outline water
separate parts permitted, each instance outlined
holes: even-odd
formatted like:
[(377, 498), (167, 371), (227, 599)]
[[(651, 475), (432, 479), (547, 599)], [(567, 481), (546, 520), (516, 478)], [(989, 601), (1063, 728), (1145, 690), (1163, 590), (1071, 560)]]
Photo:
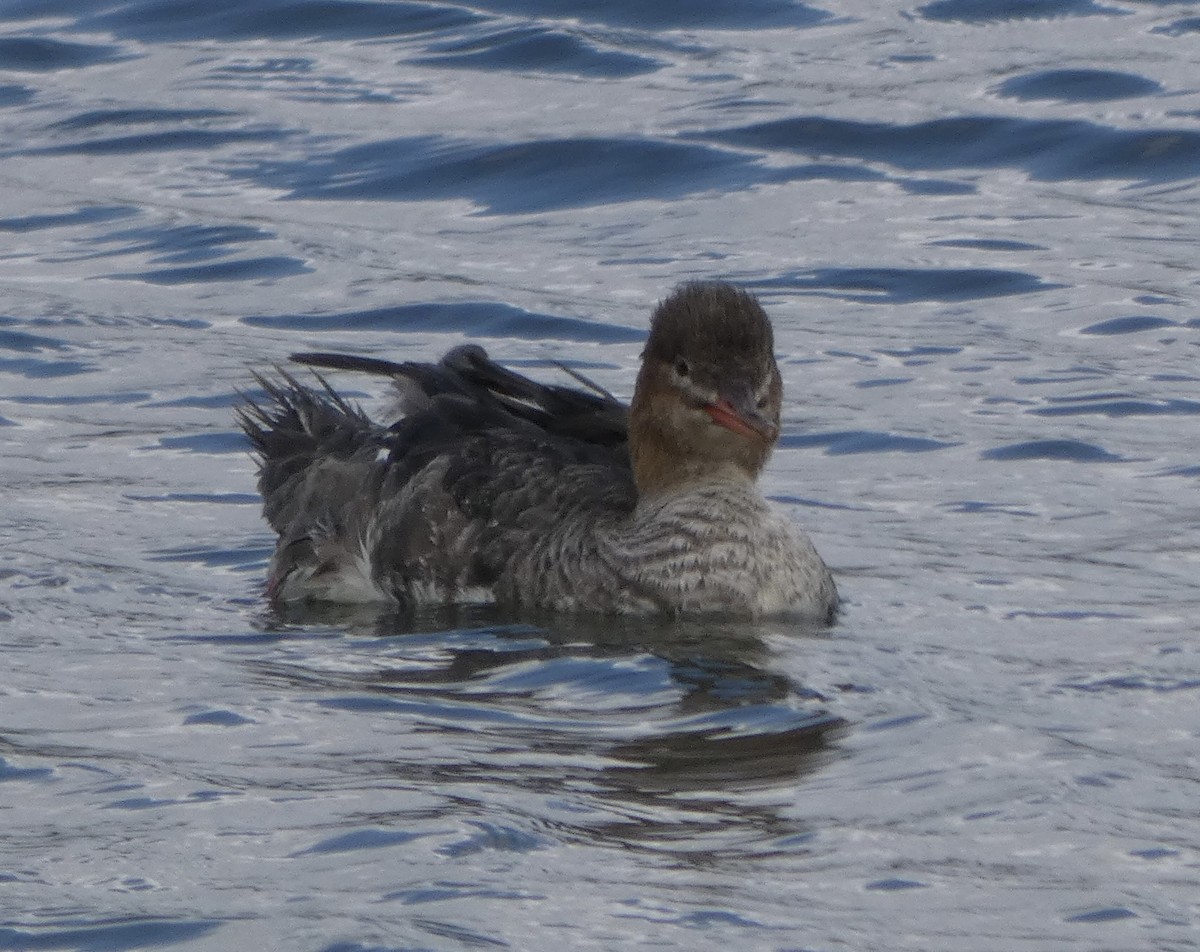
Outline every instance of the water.
[[(0, 949), (751, 949), (1192, 949), (1200, 946), (1200, 830), (1195, 819), (1200, 682), (1196, 425), (1198, 419), (1200, 116), (1194, 8), (1112, 0), (946, 0), (892, 10), (876, 4), (408, 2), (8, 0), (0, 8), (0, 467), (0, 639), (7, 665), (0, 701)], [(274, 615), (259, 596), (270, 545), (231, 410), (251, 373), (304, 348), (432, 359), (467, 338), (534, 374), (555, 380), (561, 360), (628, 397), (648, 308), (678, 280), (727, 277), (758, 291), (773, 316), (789, 403), (766, 489), (813, 533), (847, 600), (834, 629), (512, 618), (472, 609), (407, 619), (347, 610)], [(363, 380), (342, 382), (375, 407)]]

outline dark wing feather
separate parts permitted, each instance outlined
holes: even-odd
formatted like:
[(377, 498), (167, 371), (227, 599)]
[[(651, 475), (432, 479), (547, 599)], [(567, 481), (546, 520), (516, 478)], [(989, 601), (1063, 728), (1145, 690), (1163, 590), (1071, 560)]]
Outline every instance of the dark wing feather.
[(539, 383), (495, 363), (479, 345), (462, 345), (448, 352), (438, 364), (399, 362), (331, 353), (299, 353), (291, 356), (294, 361), (315, 367), (359, 371), (392, 377), (410, 403), (415, 391), (425, 398), (425, 403), (445, 402), (454, 397), (466, 398), (458, 413), (447, 405), (447, 414), (461, 422), (463, 411), (475, 421), (474, 428), (497, 426), (504, 428), (518, 426), (520, 421), (530, 423), (543, 433), (608, 446), (624, 445), (628, 437), (628, 417), (625, 405), (575, 371), (568, 372), (594, 391), (589, 393), (575, 388)]
[(329, 353), (298, 353), (293, 360), (316, 368), (361, 371), (393, 379), (408, 413), (389, 427), (377, 426), (318, 377), (320, 388), (307, 388), (281, 370), (280, 382), (259, 378), (268, 400), (243, 406), (240, 420), (260, 458), (260, 482), (266, 518), (281, 535), (280, 544), (320, 563), (320, 552), (310, 555), (309, 537), (326, 537), (333, 552), (352, 549), (349, 539), (371, 521), (381, 530), (373, 559), (377, 575), (396, 591), (415, 580), (434, 581), (448, 588), (496, 583), (509, 563), (564, 519), (601, 512), (617, 515), (632, 510), (636, 500), (627, 450), (627, 408), (586, 379), (591, 391), (538, 383), (492, 362), (481, 347), (467, 344), (448, 353), (438, 364), (399, 362)]

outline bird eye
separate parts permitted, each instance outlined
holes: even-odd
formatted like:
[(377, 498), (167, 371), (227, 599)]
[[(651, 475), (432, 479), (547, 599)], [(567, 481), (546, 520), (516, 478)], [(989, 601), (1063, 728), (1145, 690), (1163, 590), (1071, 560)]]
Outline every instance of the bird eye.
[(675, 372), (681, 377), (687, 377), (690, 373), (690, 367), (688, 361), (683, 358), (678, 358), (675, 364)]
[(768, 397), (764, 396), (757, 401), (756, 405), (759, 410), (765, 409), (768, 404)]

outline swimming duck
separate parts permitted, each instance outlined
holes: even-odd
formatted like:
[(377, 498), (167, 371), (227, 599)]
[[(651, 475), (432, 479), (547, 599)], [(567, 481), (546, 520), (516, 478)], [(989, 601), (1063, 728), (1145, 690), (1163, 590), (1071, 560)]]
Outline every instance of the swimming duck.
[(681, 285), (655, 309), (629, 409), (604, 390), (568, 370), (585, 389), (538, 383), (494, 363), (479, 345), (460, 345), (434, 365), (319, 352), (293, 355), (292, 360), (317, 369), (363, 371), (391, 378), (397, 397), (397, 423), (376, 424), (319, 376), (310, 388), (282, 369), (275, 378), (257, 376), (266, 398), (245, 403), (238, 415), (257, 457), (264, 516), (279, 537), (269, 570), (268, 595), (278, 601), (395, 602), (403, 606), (483, 600), (508, 606), (605, 613), (719, 613), (753, 617), (786, 613), (828, 623), (839, 601), (832, 576), (809, 539), (765, 500), (755, 484), (779, 435), (782, 388), (769, 320), (755, 296), (726, 283), (698, 282)]

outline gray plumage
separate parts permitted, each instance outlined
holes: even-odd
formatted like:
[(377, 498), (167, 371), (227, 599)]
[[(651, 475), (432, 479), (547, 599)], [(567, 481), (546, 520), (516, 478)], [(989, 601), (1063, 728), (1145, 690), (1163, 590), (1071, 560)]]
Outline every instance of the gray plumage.
[(401, 363), (337, 354), (298, 354), (292, 359), (317, 368), (361, 371), (389, 377), (396, 385), (400, 418), (392, 425), (375, 424), (318, 376), (316, 387), (305, 386), (288, 373), (258, 378), (267, 396), (240, 408), (240, 419), (258, 458), (265, 517), (279, 537), (267, 587), (272, 598), (341, 601), (394, 600), (402, 605), (478, 601), (571, 611), (665, 613), (723, 612), (754, 616), (789, 612), (828, 621), (838, 604), (832, 578), (809, 541), (762, 498), (754, 482), (777, 436), (781, 387), (771, 350), (770, 323), (752, 296), (724, 284), (688, 284), (662, 303), (655, 314), (631, 410), (593, 384), (588, 390), (537, 383), (497, 365), (476, 345), (456, 347), (437, 364)]

